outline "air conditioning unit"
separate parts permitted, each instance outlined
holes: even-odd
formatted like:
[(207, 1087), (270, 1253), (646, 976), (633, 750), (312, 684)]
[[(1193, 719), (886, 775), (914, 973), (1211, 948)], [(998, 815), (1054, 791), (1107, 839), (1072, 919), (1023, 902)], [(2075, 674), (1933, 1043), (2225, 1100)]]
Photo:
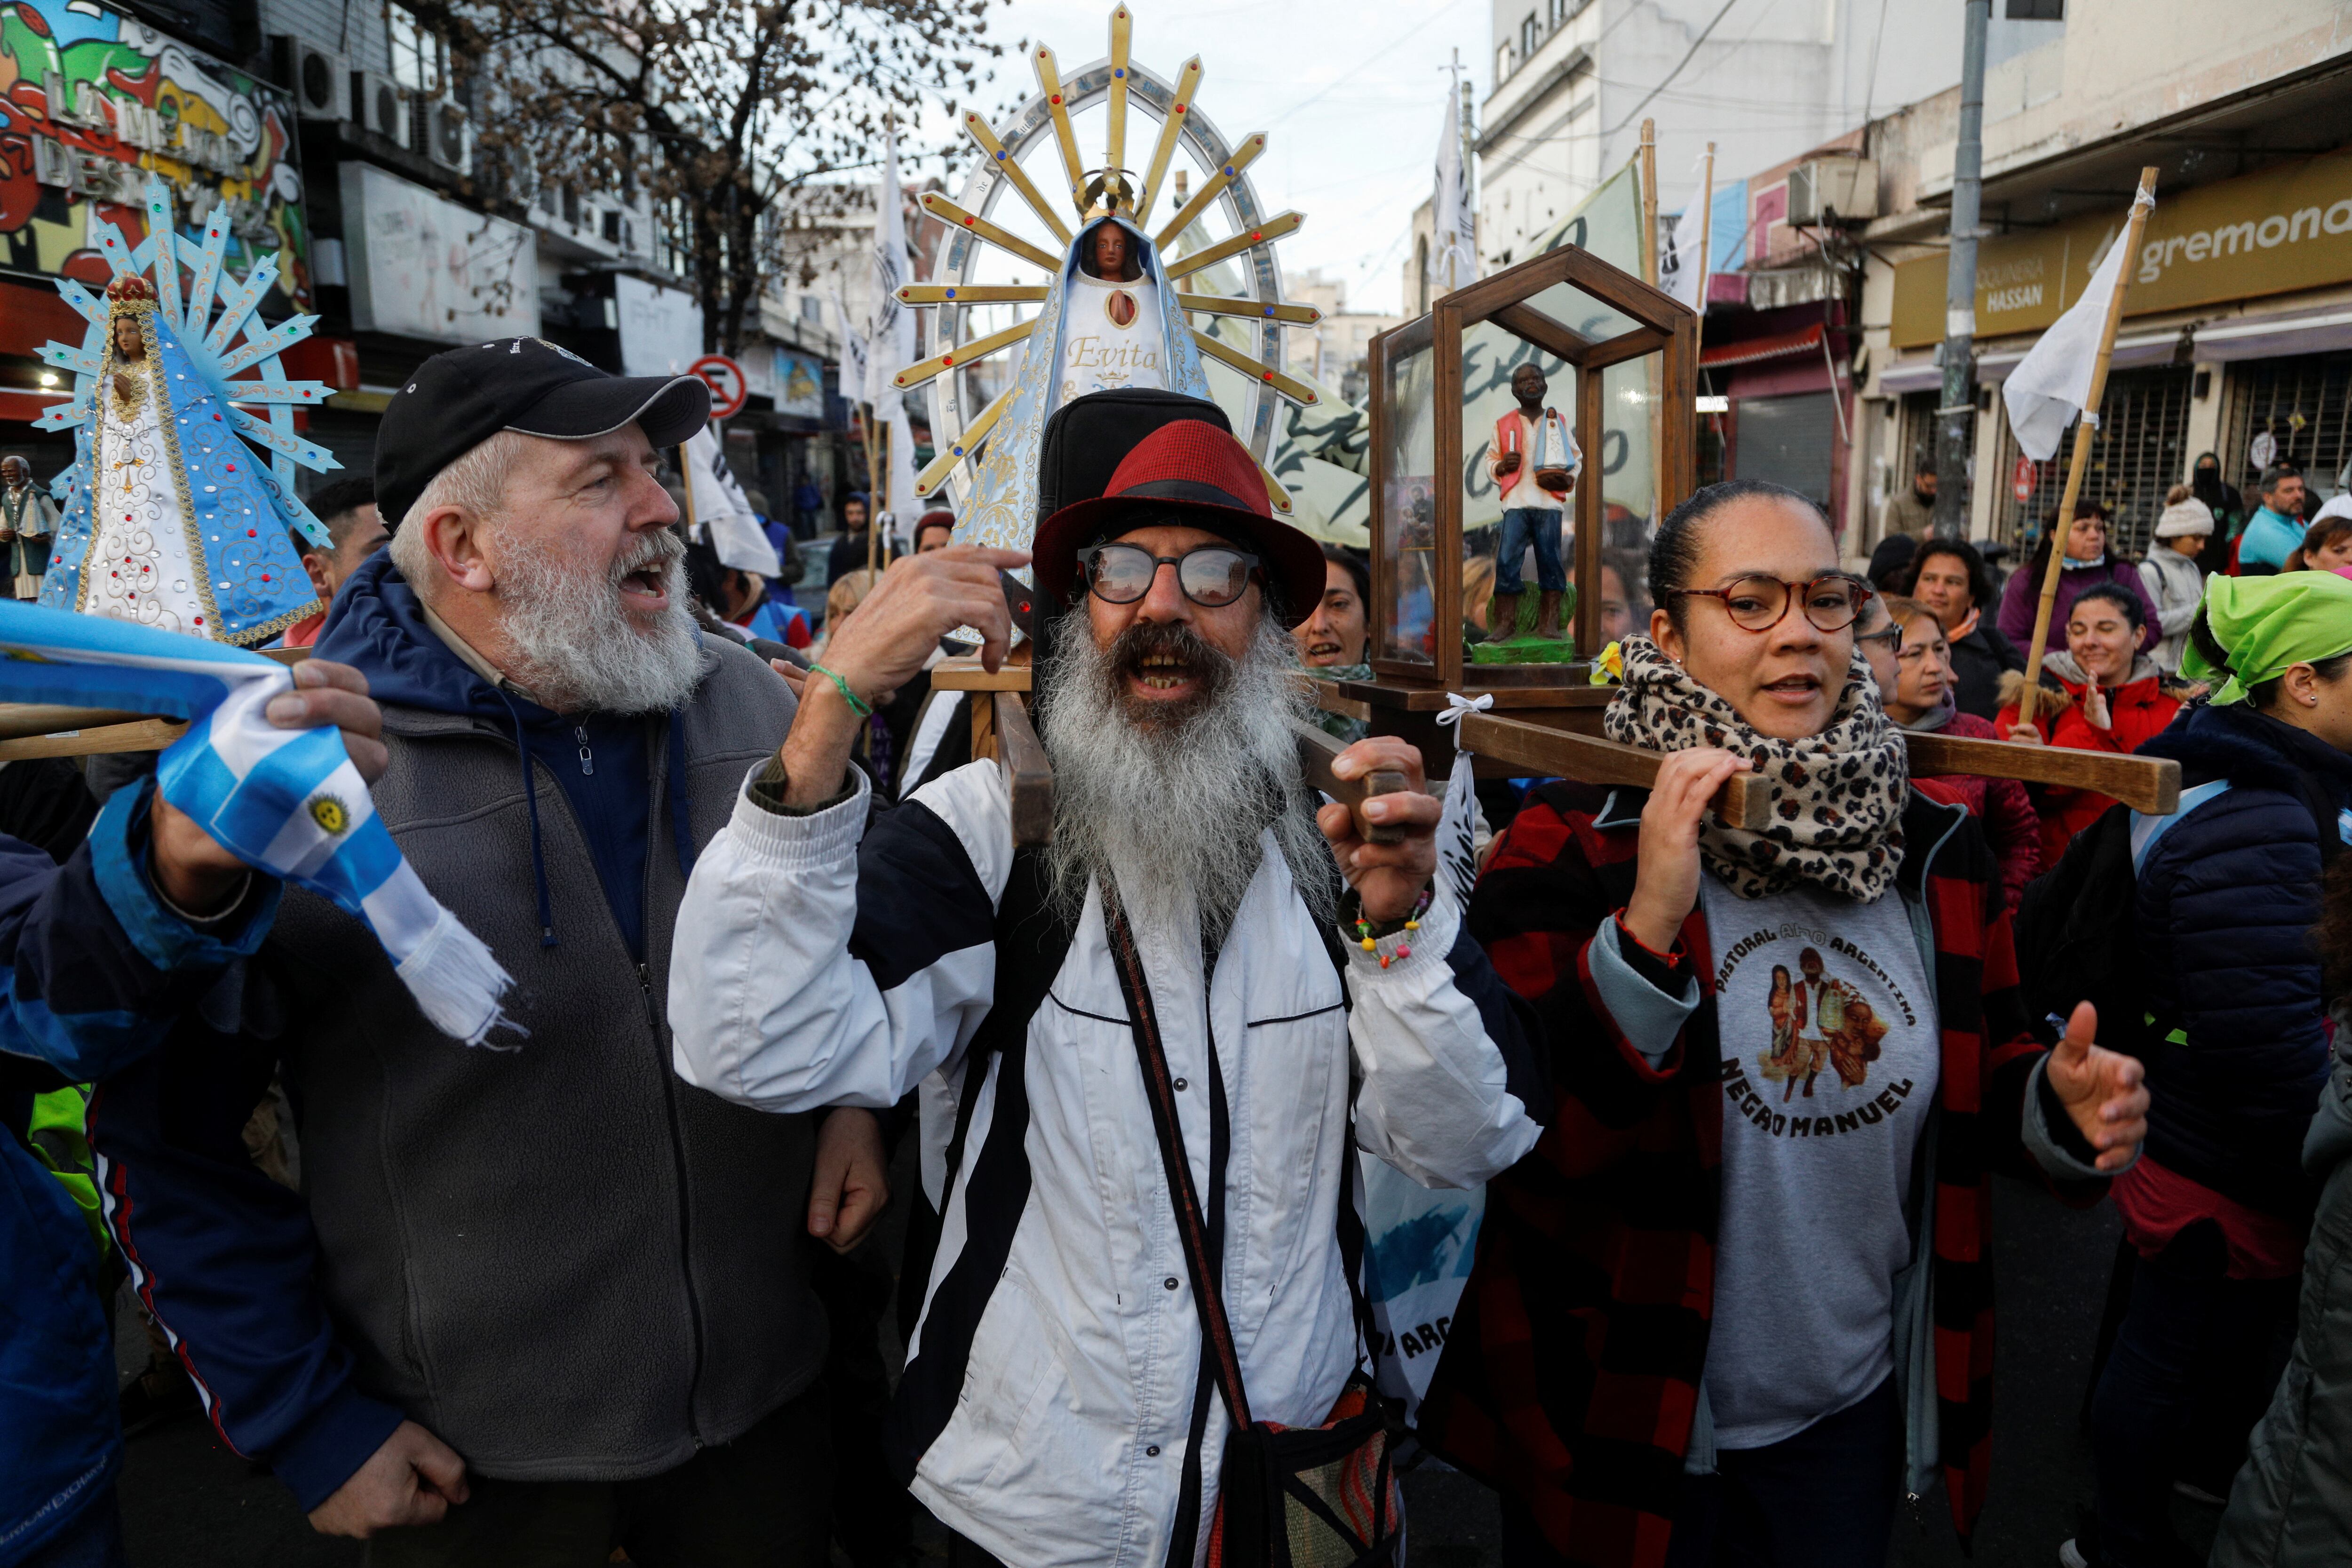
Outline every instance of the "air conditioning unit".
[(411, 140), (408, 94), (391, 77), (372, 71), (355, 70), (351, 75), (351, 90), (353, 102), (352, 121), (366, 130), (406, 147)]
[(421, 117), (419, 149), (436, 164), (459, 174), (469, 173), (472, 165), (472, 132), (469, 114), (466, 107), (453, 99), (419, 99), (416, 107)]
[(346, 57), (295, 36), (282, 35), (274, 37), (278, 79), (291, 87), (300, 119), (341, 121), (350, 120), (351, 73)]
[(1784, 222), (1793, 227), (1821, 226), (1832, 223), (1864, 221), (1878, 216), (1876, 163), (1867, 158), (1821, 158), (1800, 164), (1790, 171), (1787, 182), (1788, 202)]

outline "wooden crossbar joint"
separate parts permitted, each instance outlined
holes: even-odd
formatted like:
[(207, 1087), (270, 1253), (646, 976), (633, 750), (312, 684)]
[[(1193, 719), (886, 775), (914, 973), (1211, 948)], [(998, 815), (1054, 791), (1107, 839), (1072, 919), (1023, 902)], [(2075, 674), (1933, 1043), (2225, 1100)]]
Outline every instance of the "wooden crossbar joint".
[[(1652, 787), (1664, 753), (1602, 739), (1484, 713), (1469, 713), (1461, 721), (1462, 742), (1468, 750), (1548, 775), (1576, 779), (1591, 784)], [(1767, 826), (1769, 793), (1763, 781), (1749, 773), (1735, 773), (1709, 802), (1712, 812), (1724, 826), (1759, 831)]]

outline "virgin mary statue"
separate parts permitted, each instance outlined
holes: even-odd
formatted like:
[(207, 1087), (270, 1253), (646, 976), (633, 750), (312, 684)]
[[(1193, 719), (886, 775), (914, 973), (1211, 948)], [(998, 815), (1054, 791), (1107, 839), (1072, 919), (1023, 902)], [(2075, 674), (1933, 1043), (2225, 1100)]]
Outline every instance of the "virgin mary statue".
[(297, 552), (278, 481), (238, 433), (234, 413), (190, 359), (145, 276), (116, 276), (105, 290), (107, 321), (89, 415), (77, 433), (78, 457), (40, 603), (247, 646), (258, 645), (320, 607)]
[(1213, 395), (1202, 362), (1155, 247), (1121, 212), (1115, 184), (1110, 207), (1080, 228), (1054, 279), (1013, 380), (1013, 396), (975, 469), (973, 491), (956, 529), (957, 542), (1026, 549), (1036, 527), (1039, 447), (1045, 420), (1066, 401), (1092, 393), (1123, 387), (1160, 388), (1207, 400)]

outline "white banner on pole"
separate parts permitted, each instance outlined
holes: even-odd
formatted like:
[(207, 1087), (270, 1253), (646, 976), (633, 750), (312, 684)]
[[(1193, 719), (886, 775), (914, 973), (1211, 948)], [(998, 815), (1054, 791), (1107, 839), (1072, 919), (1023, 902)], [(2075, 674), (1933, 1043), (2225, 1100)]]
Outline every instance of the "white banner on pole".
[(1476, 279), (1475, 219), (1462, 141), (1461, 108), (1458, 89), (1449, 85), (1437, 151), (1433, 213), (1434, 234), (1428, 262), (1432, 295), (1448, 293)]

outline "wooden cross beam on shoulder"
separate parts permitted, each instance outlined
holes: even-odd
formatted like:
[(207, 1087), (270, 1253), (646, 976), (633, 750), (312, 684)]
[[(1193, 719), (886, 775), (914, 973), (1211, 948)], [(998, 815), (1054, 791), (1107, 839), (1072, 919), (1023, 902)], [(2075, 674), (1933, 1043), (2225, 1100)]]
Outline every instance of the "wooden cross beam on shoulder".
[[(1913, 776), (1971, 775), (2091, 791), (2115, 798), (2147, 815), (2169, 815), (2178, 809), (2181, 773), (2178, 762), (2021, 743), (1906, 731)], [(973, 756), (997, 758), (1012, 797), (1016, 844), (1040, 844), (1049, 840), (1053, 809), (1051, 767), (1031, 721), (1026, 698), (1031, 678), (1027, 666), (1009, 663), (992, 674), (974, 660), (945, 660), (932, 670), (934, 688), (972, 692)], [(1488, 713), (1471, 713), (1463, 720), (1463, 743), (1470, 750), (1536, 774), (1644, 788), (1653, 785), (1663, 753), (1593, 736)], [(1356, 809), (1373, 795), (1405, 787), (1402, 774), (1381, 773), (1363, 780), (1339, 781), (1330, 771), (1341, 744), (1319, 729), (1299, 726), (1300, 757), (1309, 784)], [(1738, 773), (1726, 783), (1711, 805), (1725, 825), (1756, 830), (1766, 826), (1770, 790), (1754, 775)], [(1360, 817), (1369, 842), (1382, 840)]]
[[(2148, 816), (2170, 815), (2179, 808), (2181, 767), (2175, 761), (1906, 731), (1912, 777), (1969, 775), (2092, 791), (2116, 799)], [(1463, 742), (1469, 750), (1542, 775), (1647, 788), (1653, 784), (1664, 753), (1489, 713), (1472, 713), (1462, 721)], [(1763, 827), (1769, 791), (1751, 774), (1736, 774), (1711, 803), (1717, 818), (1728, 826)]]

